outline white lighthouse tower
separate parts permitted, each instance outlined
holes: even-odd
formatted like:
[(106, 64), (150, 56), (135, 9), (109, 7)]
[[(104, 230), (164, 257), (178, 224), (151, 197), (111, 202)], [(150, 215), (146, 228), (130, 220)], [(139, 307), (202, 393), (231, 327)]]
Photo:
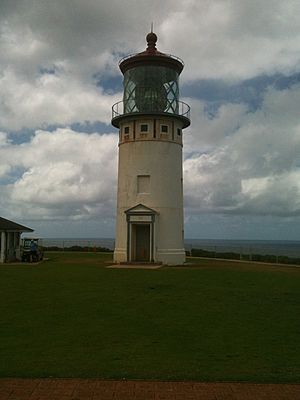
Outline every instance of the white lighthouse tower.
[(182, 138), (182, 130), (190, 125), (189, 106), (179, 100), (179, 77), (184, 65), (179, 58), (159, 52), (156, 48), (157, 36), (152, 31), (146, 38), (148, 45), (145, 51), (122, 59), (119, 65), (124, 77), (124, 89), (123, 100), (113, 105), (112, 125), (119, 128), (119, 152), (117, 210), (116, 241), (114, 256), (115, 262), (142, 262), (172, 264), (182, 264), (185, 260), (183, 216)]

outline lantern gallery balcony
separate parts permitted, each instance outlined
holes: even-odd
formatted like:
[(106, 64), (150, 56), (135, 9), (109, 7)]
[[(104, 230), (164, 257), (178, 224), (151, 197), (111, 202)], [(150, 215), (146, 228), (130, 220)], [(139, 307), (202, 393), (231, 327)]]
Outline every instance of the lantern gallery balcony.
[(183, 128), (184, 128), (190, 125), (190, 109), (189, 105), (183, 102), (178, 100), (175, 102), (166, 102), (166, 104), (161, 105), (161, 99), (154, 97), (145, 97), (142, 103), (138, 104), (134, 101), (130, 102), (126, 101), (120, 101), (116, 103), (112, 106), (112, 122), (113, 126), (119, 128), (119, 120), (126, 116), (139, 114), (150, 115), (170, 115), (173, 117), (177, 117), (183, 121)]

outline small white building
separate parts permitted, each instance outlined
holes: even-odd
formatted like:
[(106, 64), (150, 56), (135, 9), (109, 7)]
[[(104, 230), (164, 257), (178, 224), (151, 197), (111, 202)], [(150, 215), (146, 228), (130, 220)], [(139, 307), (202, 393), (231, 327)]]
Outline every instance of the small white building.
[(33, 229), (24, 226), (11, 221), (4, 218), (0, 217), (0, 263), (16, 261), (21, 259), (20, 250), (20, 241), (21, 233), (26, 232), (33, 232)]

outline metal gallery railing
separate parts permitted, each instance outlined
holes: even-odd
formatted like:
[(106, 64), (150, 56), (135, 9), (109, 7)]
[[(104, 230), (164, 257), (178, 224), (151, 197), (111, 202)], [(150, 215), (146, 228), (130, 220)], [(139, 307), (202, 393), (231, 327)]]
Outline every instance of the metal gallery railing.
[[(163, 110), (160, 112), (164, 114), (169, 114), (173, 116), (178, 115), (186, 118), (190, 120), (190, 106), (186, 103), (178, 100), (176, 110), (175, 112), (171, 107)], [(113, 119), (124, 115), (131, 114), (140, 113), (139, 108), (138, 110), (137, 106), (133, 106), (131, 110), (129, 112), (125, 110), (124, 102), (123, 100), (116, 103), (112, 106), (112, 117)], [(141, 113), (145, 114), (157, 113), (159, 109), (159, 106), (154, 102), (149, 105), (148, 104), (147, 111), (142, 111)]]

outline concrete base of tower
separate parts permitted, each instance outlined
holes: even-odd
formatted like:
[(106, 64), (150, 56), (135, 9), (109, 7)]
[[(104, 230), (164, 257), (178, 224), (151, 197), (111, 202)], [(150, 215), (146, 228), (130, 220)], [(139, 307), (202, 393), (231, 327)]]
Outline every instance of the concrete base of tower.
[(129, 261), (127, 259), (127, 254), (126, 249), (115, 249), (113, 259), (115, 263), (120, 263)]
[[(185, 251), (184, 249), (158, 249), (154, 258), (153, 262), (161, 263), (165, 265), (180, 265), (184, 264), (186, 258)], [(113, 258), (115, 263), (123, 263), (128, 262), (127, 253), (125, 249), (115, 249), (114, 252), (114, 256)], [(135, 262), (138, 260), (129, 260)], [(145, 263), (145, 261), (142, 262)]]
[(168, 265), (183, 265), (186, 259), (185, 249), (157, 249), (156, 254), (155, 261), (160, 262), (163, 264)]

